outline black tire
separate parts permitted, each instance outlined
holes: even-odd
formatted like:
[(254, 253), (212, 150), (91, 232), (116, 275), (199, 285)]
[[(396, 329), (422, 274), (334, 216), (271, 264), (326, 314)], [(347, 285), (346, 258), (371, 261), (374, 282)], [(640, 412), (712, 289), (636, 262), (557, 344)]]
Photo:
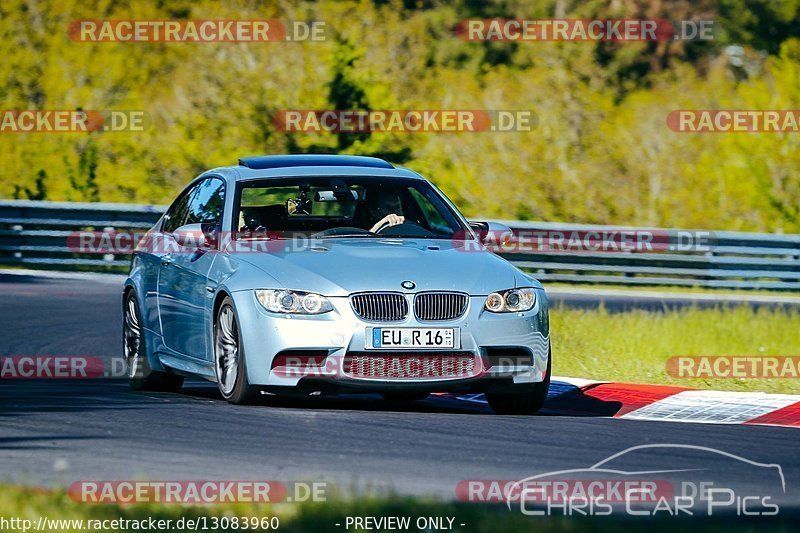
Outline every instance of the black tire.
[[(247, 404), (252, 403), (260, 396), (260, 390), (256, 387), (251, 386), (248, 381), (241, 332), (232, 299), (227, 295), (218, 308), (214, 322), (214, 357), (215, 373), (219, 390), (224, 399), (232, 404)], [(236, 373), (232, 388), (228, 377), (222, 368), (226, 363), (231, 352), (227, 352), (230, 346), (229, 342), (235, 338), (236, 343), (235, 349), (236, 357), (235, 363)]]
[(514, 393), (486, 393), (486, 398), (491, 408), (499, 415), (530, 415), (534, 414), (542, 408), (547, 398), (551, 376), (551, 365), (552, 355), (550, 350), (548, 357), (546, 376), (542, 382), (534, 384), (529, 391)]
[(426, 392), (388, 392), (386, 393), (381, 393), (384, 400), (390, 403), (399, 404), (405, 404), (425, 400), (430, 394)]
[(179, 392), (185, 378), (176, 375), (152, 370), (146, 350), (147, 345), (145, 339), (146, 331), (142, 326), (141, 313), (135, 293), (132, 289), (125, 295), (123, 313), (123, 354), (126, 366), (126, 371), (129, 383), (132, 389), (139, 391)]

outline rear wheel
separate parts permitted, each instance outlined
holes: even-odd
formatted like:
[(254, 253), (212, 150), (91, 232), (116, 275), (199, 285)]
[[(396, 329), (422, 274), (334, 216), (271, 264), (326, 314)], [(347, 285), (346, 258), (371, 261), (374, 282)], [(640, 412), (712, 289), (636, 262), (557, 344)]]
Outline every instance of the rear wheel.
[(382, 393), (382, 396), (387, 402), (399, 404), (410, 403), (417, 401), (421, 401), (425, 399), (430, 395), (426, 392), (394, 392), (392, 393)]
[(534, 384), (528, 391), (516, 393), (487, 393), (486, 398), (490, 406), (497, 414), (506, 415), (528, 415), (533, 414), (540, 410), (544, 404), (548, 393), (551, 375), (551, 351), (548, 355), (548, 360), (545, 379), (542, 382)]
[(214, 345), (215, 367), (218, 386), (223, 398), (232, 404), (243, 404), (252, 402), (258, 396), (259, 390), (248, 383), (241, 333), (231, 298), (226, 296), (218, 310), (214, 326)]
[(123, 334), (123, 350), (129, 384), (134, 390), (176, 392), (180, 390), (183, 384), (183, 377), (152, 370), (146, 353), (145, 332), (142, 325), (141, 315), (136, 294), (132, 290), (125, 296), (123, 315), (124, 313)]

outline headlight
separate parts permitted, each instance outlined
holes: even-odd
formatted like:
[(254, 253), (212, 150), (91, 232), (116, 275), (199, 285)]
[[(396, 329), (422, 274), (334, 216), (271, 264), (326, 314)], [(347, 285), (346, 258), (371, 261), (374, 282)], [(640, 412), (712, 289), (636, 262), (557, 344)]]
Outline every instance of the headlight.
[(495, 292), (488, 295), (485, 304), (485, 309), (491, 312), (499, 313), (506, 312), (516, 312), (527, 311), (533, 308), (536, 302), (536, 294), (534, 289), (530, 288), (519, 288), (499, 292)]
[(314, 293), (281, 289), (266, 289), (255, 291), (257, 299), (264, 308), (272, 312), (291, 314), (306, 314), (310, 315), (326, 313), (333, 310), (333, 306), (328, 299), (321, 295)]

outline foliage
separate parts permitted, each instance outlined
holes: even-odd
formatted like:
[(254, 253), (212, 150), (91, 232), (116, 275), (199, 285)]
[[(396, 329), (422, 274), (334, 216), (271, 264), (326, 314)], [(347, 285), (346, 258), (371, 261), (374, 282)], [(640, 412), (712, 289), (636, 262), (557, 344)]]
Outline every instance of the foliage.
[[(719, 229), (800, 232), (799, 134), (676, 134), (666, 127), (666, 115), (674, 109), (800, 109), (800, 53), (798, 1), (740, 0), (644, 0), (446, 1), (354, 0), (316, 3), (238, 0), (223, 5), (212, 1), (4, 0), (0, 5), (0, 109), (110, 109), (147, 111), (151, 126), (142, 133), (0, 134), (1, 197), (83, 201), (166, 202), (192, 177), (207, 168), (234, 163), (242, 155), (295, 152), (340, 152), (383, 156), (427, 174), (470, 216)], [(620, 43), (536, 42), (465, 42), (452, 31), (461, 18), (486, 17), (660, 17), (672, 19), (715, 19), (717, 26), (714, 42)], [(273, 125), (277, 111), (287, 109), (347, 109), (522, 109), (535, 111), (539, 123), (533, 132), (497, 133), (383, 133), (361, 134), (283, 133)], [(173, 18), (314, 20), (326, 22), (325, 42), (225, 43), (86, 43), (69, 40), (67, 25), (79, 19), (169, 19)], [(732, 62), (727, 45), (743, 45), (745, 63)]]

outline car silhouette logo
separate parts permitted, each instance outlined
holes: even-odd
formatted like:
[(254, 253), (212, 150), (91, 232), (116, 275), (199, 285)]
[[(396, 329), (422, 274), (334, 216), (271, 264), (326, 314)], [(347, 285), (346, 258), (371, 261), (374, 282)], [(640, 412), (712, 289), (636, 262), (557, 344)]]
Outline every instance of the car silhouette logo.
[(409, 289), (409, 290), (413, 289), (417, 286), (416, 285), (413, 281), (409, 280), (406, 280), (401, 283), (402, 288)]

